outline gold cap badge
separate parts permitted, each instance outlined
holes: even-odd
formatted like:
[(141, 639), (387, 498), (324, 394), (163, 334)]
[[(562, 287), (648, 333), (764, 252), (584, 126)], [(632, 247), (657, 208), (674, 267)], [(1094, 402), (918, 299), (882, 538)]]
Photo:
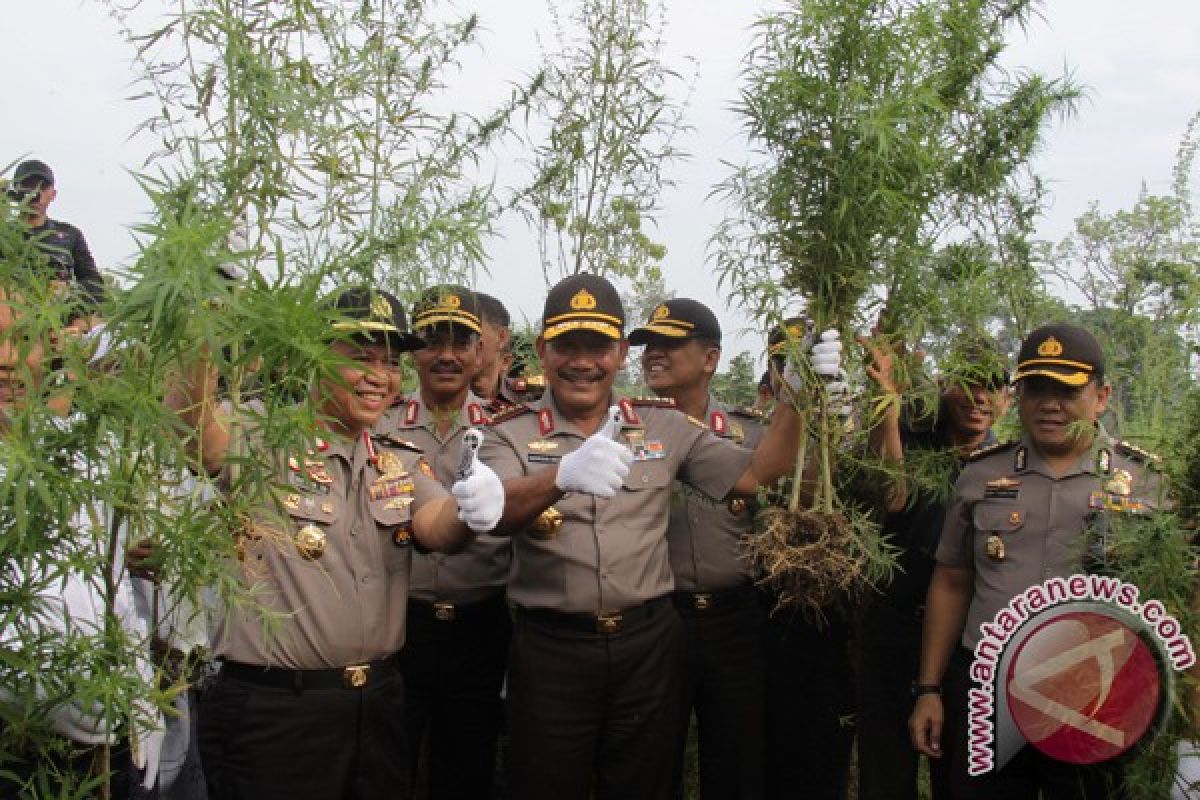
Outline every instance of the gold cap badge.
[(455, 294), (448, 294), (443, 297), (443, 303), (447, 308), (457, 309), (461, 307), (461, 299)]
[(1051, 336), (1038, 346), (1038, 355), (1045, 357), (1056, 357), (1061, 355), (1063, 351), (1063, 346), (1055, 337)]
[(666, 305), (660, 305), (653, 311), (652, 318), (655, 320), (661, 320), (669, 317), (670, 312)]
[(570, 305), (572, 309), (585, 311), (595, 309), (597, 302), (595, 297), (585, 289), (581, 289), (570, 299)]
[(371, 315), (381, 318), (391, 322), (393, 315), (393, 311), (390, 303), (384, 296), (377, 294), (373, 294), (371, 302)]

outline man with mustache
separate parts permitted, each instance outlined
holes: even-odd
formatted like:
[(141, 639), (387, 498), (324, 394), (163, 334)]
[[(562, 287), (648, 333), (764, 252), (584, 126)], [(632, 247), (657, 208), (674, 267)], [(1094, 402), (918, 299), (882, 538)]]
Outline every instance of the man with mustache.
[[(475, 800), (489, 796), (503, 711), (501, 695), (512, 623), (503, 596), (510, 565), (510, 540), (485, 534), (475, 538), (461, 553), (414, 553), (408, 605), (408, 631), (400, 662), (408, 691), (408, 734), (415, 753), (425, 744), (430, 800)], [(414, 395), (388, 412), (378, 428), (420, 446), (437, 479), (448, 488), (455, 482), (465, 430), (485, 424), (482, 402), (469, 388), (479, 369), (482, 353), (480, 308), (474, 292), (460, 286), (449, 285), (429, 288), (413, 306), (413, 329), (424, 345), (412, 354), (420, 386)]]
[[(764, 640), (765, 611), (742, 547), (742, 538), (753, 533), (754, 506), (739, 496), (722, 503), (677, 481), (672, 492), (667, 544), (675, 588), (672, 598), (683, 622), (685, 662), (681, 724), (677, 744), (679, 762), (677, 780), (681, 781), (687, 729), (693, 710), (699, 725), (699, 795), (707, 800), (756, 800), (763, 796), (764, 777), (765, 675)], [(655, 307), (645, 325), (628, 335), (631, 346), (645, 345), (641, 360), (643, 378), (654, 394), (672, 399), (679, 410), (706, 423), (715, 435), (752, 449), (763, 436), (763, 415), (727, 406), (709, 392), (720, 361), (722, 332), (715, 314), (703, 304), (687, 298), (673, 298)]]
[(307, 451), (274, 452), (264, 447), (260, 413), (242, 412), (235, 426), (230, 410), (216, 401), (216, 372), (201, 354), (167, 397), (195, 437), (192, 443), (197, 460), (227, 494), (243, 489), (231, 471), (237, 452), (261, 458), (279, 490), (252, 501), (241, 530), (237, 531), (240, 577), (277, 624), (267, 627), (260, 609), (235, 607), (216, 615), (212, 648), (221, 670), (200, 701), (199, 738), (210, 798), (311, 798), (315, 800), (409, 797), (410, 774), (404, 724), (405, 691), (396, 656), (405, 643), (410, 567), (414, 545), (436, 552), (453, 552), (465, 546), (474, 534), (493, 529), (503, 504), (501, 485), (492, 471), (479, 464), (447, 492), (415, 445), (373, 430), (392, 399), (391, 380), (403, 353), (426, 345), (408, 331), (402, 307), (391, 294), (362, 286), (339, 290), (321, 310), (328, 315), (332, 350), (339, 358), (335, 374), (315, 381), (309, 396), (322, 434)]
[(517, 533), (509, 598), (517, 609), (507, 686), (512, 794), (525, 800), (633, 800), (672, 797), (680, 720), (683, 630), (670, 596), (674, 588), (666, 539), (672, 486), (675, 478), (721, 502), (750, 496), (788, 471), (794, 459), (800, 428), (794, 412), (784, 404), (776, 413), (769, 433), (754, 452), (713, 434), (702, 421), (688, 417), (667, 400), (636, 401), (613, 395), (613, 382), (627, 354), (624, 310), (617, 290), (603, 277), (579, 273), (560, 282), (547, 295), (537, 346), (548, 388), (539, 401), (498, 415), (483, 449), (484, 458), (504, 480), (508, 497), (499, 531)]
[[(899, 568), (888, 582), (866, 598), (860, 619), (859, 646), (857, 741), (859, 764), (859, 795), (862, 800), (917, 800), (918, 757), (907, 738), (908, 718), (913, 706), (910, 689), (919, 665), (922, 616), (947, 503), (936, 491), (897, 480), (884, 497), (883, 535), (898, 549)], [(896, 352), (880, 337), (861, 340), (872, 358), (865, 371), (891, 401), (869, 435), (872, 450), (897, 469), (908, 461), (926, 465), (941, 454), (950, 456), (957, 467), (945, 479), (952, 484), (962, 458), (995, 442), (991, 425), (1006, 411), (1008, 374), (1002, 356), (990, 340), (971, 338), (959, 343), (951, 362), (962, 367), (941, 379), (936, 412), (922, 416), (896, 368)], [(941, 760), (930, 762), (934, 798), (949, 797)]]
[(1154, 458), (1125, 443), (1113, 440), (1096, 420), (1106, 408), (1112, 387), (1104, 381), (1105, 358), (1099, 343), (1087, 329), (1067, 324), (1050, 324), (1030, 332), (1020, 348), (1015, 380), (1022, 433), (1020, 440), (974, 452), (959, 477), (945, 517), (927, 597), (919, 674), (912, 691), (917, 700), (908, 725), (915, 749), (935, 759), (946, 759), (951, 797), (973, 799), (1032, 797), (1106, 798), (1119, 795), (1120, 765), (1111, 761), (1084, 767), (1057, 761), (1026, 744), (1002, 769), (976, 777), (967, 775), (967, 696), (972, 653), (981, 636), (980, 625), (989, 621), (1019, 593), (1049, 578), (1070, 576), (1103, 565), (1103, 546), (1097, 554), (1091, 535), (1098, 515), (1141, 513), (1160, 505), (1161, 482), (1151, 468)]

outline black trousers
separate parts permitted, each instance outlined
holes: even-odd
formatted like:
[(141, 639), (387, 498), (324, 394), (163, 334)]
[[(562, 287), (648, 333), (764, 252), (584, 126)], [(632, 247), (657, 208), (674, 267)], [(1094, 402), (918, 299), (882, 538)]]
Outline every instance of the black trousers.
[[(406, 729), (415, 754), (424, 745), (429, 772), (429, 800), (485, 800), (491, 795), (498, 739), (503, 723), (503, 702), (501, 697), (511, 637), (512, 621), (502, 594), (472, 606), (456, 607), (452, 620), (437, 620), (432, 605), (410, 599), (405, 647), (399, 656), (406, 689)], [(423, 760), (413, 757), (413, 766)]]
[(669, 800), (674, 784), (675, 747), (678, 738), (682, 653), (682, 622), (667, 598), (651, 602), (652, 614), (612, 635), (554, 626), (535, 616), (518, 613), (510, 656), (507, 705), (509, 743), (510, 797), (525, 800)]
[(701, 800), (760, 800), (764, 796), (765, 764), (765, 613), (758, 591), (748, 586), (722, 594), (730, 599), (705, 610), (698, 610), (687, 593), (676, 593), (676, 607), (683, 619), (685, 664), (683, 680), (682, 733), (678, 743), (679, 765), (677, 797), (682, 797), (682, 767), (690, 714), (695, 711), (699, 733), (699, 787)]
[(410, 796), (408, 753), (404, 729), (404, 681), (394, 665), (386, 669), (373, 669), (369, 684), (362, 689), (332, 688), (299, 691), (266, 687), (219, 675), (201, 695), (199, 721), (201, 758), (211, 800), (407, 800)]
[(800, 615), (781, 610), (770, 617), (767, 626), (767, 797), (773, 800), (793, 800), (798, 797), (815, 800), (839, 800), (846, 797), (854, 731), (853, 723), (855, 686), (849, 654), (850, 626), (843, 616), (831, 611), (825, 623), (810, 622)]
[[(58, 742), (63, 746), (51, 753), (27, 754), (13, 761), (0, 761), (0, 776), (0, 800), (35, 800), (42, 797), (77, 796), (70, 789), (77, 789), (103, 773), (105, 759), (102, 746), (83, 745), (63, 738)], [(123, 739), (110, 746), (107, 758), (108, 767), (107, 790), (112, 798), (150, 800), (158, 797), (157, 789), (146, 790), (141, 785), (141, 774), (132, 763), (128, 740)], [(99, 797), (100, 791), (97, 787), (94, 791)]]
[[(858, 707), (857, 723), (858, 783), (859, 800), (917, 800), (919, 755), (911, 743), (908, 721), (912, 711), (911, 684), (916, 677), (919, 666), (922, 621), (916, 608), (903, 610), (878, 600), (867, 603), (862, 615), (859, 640)], [(932, 793), (934, 800), (947, 800), (950, 796), (944, 759), (930, 759)]]
[(973, 684), (968, 676), (972, 655), (960, 647), (952, 657), (943, 684), (945, 720), (942, 739), (944, 751), (943, 759), (949, 759), (949, 780), (952, 796), (956, 800), (1050, 800), (1117, 800), (1125, 796), (1121, 790), (1123, 767), (1120, 759), (1095, 765), (1079, 766), (1055, 761), (1028, 744), (999, 771), (975, 777), (970, 776), (967, 771), (969, 753), (967, 738), (968, 708), (968, 691)]

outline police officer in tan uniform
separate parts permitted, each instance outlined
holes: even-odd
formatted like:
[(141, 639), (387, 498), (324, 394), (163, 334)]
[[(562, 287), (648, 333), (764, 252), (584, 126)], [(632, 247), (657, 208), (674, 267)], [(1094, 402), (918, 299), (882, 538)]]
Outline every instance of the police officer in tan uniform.
[[(688, 722), (694, 711), (699, 728), (699, 782), (702, 799), (750, 800), (763, 797), (765, 675), (764, 634), (765, 612), (741, 543), (753, 530), (753, 504), (738, 496), (721, 503), (677, 480), (673, 488), (667, 538), (670, 564), (676, 587), (672, 597), (684, 624), (683, 718), (678, 743), (680, 782)], [(704, 421), (715, 435), (753, 450), (763, 435), (761, 414), (727, 406), (710, 393), (710, 384), (721, 359), (720, 323), (710, 309), (693, 299), (675, 298), (656, 306), (644, 326), (629, 333), (632, 346), (646, 345), (640, 359), (645, 383), (658, 395), (672, 399), (679, 411)]]
[(778, 411), (770, 434), (754, 452), (713, 434), (700, 420), (689, 419), (667, 400), (637, 402), (613, 396), (613, 380), (627, 353), (622, 305), (616, 289), (605, 279), (584, 273), (561, 281), (548, 294), (537, 346), (548, 387), (541, 400), (498, 416), (481, 452), (505, 482), (507, 500), (500, 532), (517, 532), (509, 597), (517, 608), (508, 684), (508, 721), (512, 794), (525, 800), (668, 798), (672, 793), (678, 735), (683, 628), (670, 598), (674, 586), (665, 539), (674, 479), (719, 500), (753, 495), (758, 486), (789, 471), (800, 427), (790, 407)]
[(201, 357), (167, 399), (195, 431), (196, 455), (227, 493), (241, 488), (230, 480), (231, 452), (255, 454), (269, 461), (279, 492), (256, 502), (238, 535), (239, 576), (272, 620), (268, 625), (260, 609), (230, 608), (217, 618), (212, 649), (221, 663), (218, 679), (203, 695), (200, 710), (201, 751), (211, 798), (389, 798), (410, 796), (403, 723), (404, 685), (394, 655), (404, 645), (409, 572), (414, 541), (430, 550), (452, 551), (466, 545), (473, 531), (489, 531), (498, 519), (504, 496), (497, 477), (481, 464), (448, 495), (415, 447), (370, 431), (389, 404), (390, 373), (402, 353), (423, 343), (407, 332), (400, 304), (385, 292), (351, 288), (338, 294), (331, 308), (331, 327), (342, 334), (330, 347), (345, 360), (336, 377), (315, 384), (310, 399), (326, 430), (309, 452), (264, 453), (253, 416), (243, 413), (234, 425), (229, 411), (216, 406), (214, 370)]
[(514, 362), (514, 355), (512, 350), (511, 317), (502, 301), (491, 295), (475, 291), (481, 328), (481, 340), (482, 350), (479, 368), (471, 383), (471, 390), (483, 400), (489, 410), (497, 412), (521, 402), (511, 391), (506, 380), (508, 373)]
[(1055, 323), (1035, 330), (1023, 341), (1014, 378), (1023, 434), (1020, 440), (977, 451), (959, 476), (945, 519), (927, 600), (920, 672), (912, 693), (918, 698), (909, 725), (915, 747), (931, 757), (949, 759), (951, 792), (955, 798), (1008, 798), (1045, 796), (1107, 798), (1106, 782), (1119, 779), (1119, 768), (1111, 762), (1085, 767), (1055, 761), (1028, 745), (1000, 770), (978, 777), (968, 777), (966, 739), (968, 672), (982, 623), (988, 622), (1017, 594), (1048, 579), (1083, 572), (1093, 518), (1106, 513), (1138, 513), (1159, 505), (1160, 482), (1149, 466), (1152, 458), (1131, 446), (1114, 440), (1097, 423), (1112, 390), (1104, 380), (1104, 356), (1098, 341), (1085, 328)]
[[(501, 693), (512, 624), (503, 596), (510, 566), (510, 539), (486, 535), (477, 536), (463, 552), (452, 555), (437, 553), (414, 554), (408, 606), (408, 633), (400, 661), (408, 692), (409, 738), (415, 750), (425, 740), (431, 800), (487, 798), (496, 759), (496, 742), (503, 718)], [(463, 433), (486, 423), (482, 402), (469, 388), (481, 360), (481, 317), (474, 293), (460, 286), (438, 286), (427, 290), (413, 307), (413, 331), (424, 344), (412, 354), (419, 381), (419, 391), (387, 413), (377, 429), (418, 445), (442, 486), (452, 486), (461, 457)]]

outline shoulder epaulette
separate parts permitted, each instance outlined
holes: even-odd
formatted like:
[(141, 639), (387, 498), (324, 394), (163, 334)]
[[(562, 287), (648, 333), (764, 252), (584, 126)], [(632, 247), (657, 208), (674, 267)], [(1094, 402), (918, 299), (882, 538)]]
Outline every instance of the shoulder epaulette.
[(765, 422), (770, 417), (767, 413), (761, 410), (747, 407), (731, 407), (728, 412), (732, 415), (752, 419), (756, 421)]
[(636, 407), (676, 408), (676, 403), (672, 398), (656, 397), (638, 397), (629, 399), (630, 404)]
[(394, 433), (388, 433), (372, 437), (378, 440), (381, 440), (392, 446), (411, 451), (420, 454), (424, 452), (423, 449), (413, 442), (399, 437)]
[(533, 409), (524, 403), (520, 403), (507, 408), (499, 413), (492, 416), (491, 423), (493, 426), (498, 425), (520, 416), (526, 413), (532, 413)]
[(974, 462), (991, 455), (1009, 450), (1016, 446), (1020, 440), (1011, 440), (1013, 441), (1000, 442), (978, 449), (969, 454), (966, 459), (969, 462)]
[(1137, 462), (1146, 464), (1157, 467), (1161, 464), (1161, 457), (1151, 453), (1137, 446), (1125, 441), (1121, 441), (1116, 444), (1114, 449), (1119, 454)]

